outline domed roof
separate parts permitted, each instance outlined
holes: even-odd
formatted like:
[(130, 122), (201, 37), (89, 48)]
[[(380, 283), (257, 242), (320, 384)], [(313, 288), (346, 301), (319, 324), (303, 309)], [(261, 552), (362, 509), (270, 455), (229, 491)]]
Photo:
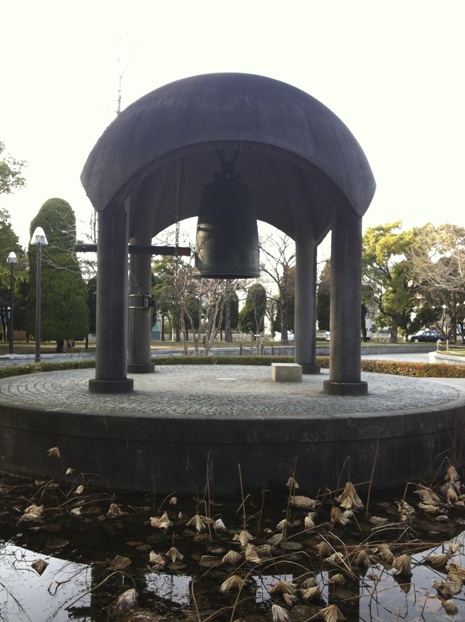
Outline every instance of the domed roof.
[(132, 222), (139, 209), (154, 210), (153, 235), (179, 218), (173, 211), (177, 161), (183, 160), (185, 188), (181, 218), (195, 215), (202, 186), (211, 180), (213, 171), (219, 168), (216, 152), (220, 150), (227, 153), (241, 152), (236, 166), (254, 191), (258, 218), (276, 226), (293, 236), (296, 226), (289, 214), (299, 210), (309, 210), (317, 236), (327, 231), (332, 206), (344, 204), (361, 216), (368, 208), (375, 190), (375, 182), (367, 159), (356, 139), (342, 121), (323, 104), (310, 95), (288, 84), (263, 76), (235, 73), (220, 73), (195, 76), (173, 82), (148, 93), (124, 110), (104, 132), (89, 155), (81, 176), (82, 183), (95, 209), (102, 210), (114, 203), (131, 198), (133, 207)]

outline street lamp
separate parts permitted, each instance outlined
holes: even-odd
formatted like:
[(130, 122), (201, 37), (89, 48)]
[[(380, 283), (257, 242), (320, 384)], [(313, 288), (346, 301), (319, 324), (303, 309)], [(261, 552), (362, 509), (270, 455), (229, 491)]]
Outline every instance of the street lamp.
[(14, 327), (13, 315), (14, 295), (14, 266), (17, 262), (16, 254), (12, 250), (9, 254), (7, 258), (7, 263), (10, 264), (10, 307), (9, 330), (9, 353), (13, 355), (14, 349), (14, 333), (13, 335)]
[(41, 248), (48, 244), (44, 231), (41, 227), (37, 227), (34, 232), (31, 239), (31, 245), (37, 246), (37, 260), (36, 293), (36, 319), (35, 342), (35, 363), (40, 362), (40, 347), (41, 303)]

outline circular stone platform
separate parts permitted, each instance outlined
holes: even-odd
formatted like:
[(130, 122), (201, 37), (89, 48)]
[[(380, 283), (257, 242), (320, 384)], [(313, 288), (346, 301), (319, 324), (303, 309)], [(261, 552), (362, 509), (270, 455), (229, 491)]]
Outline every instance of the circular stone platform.
[[(101, 396), (88, 392), (88, 384), (95, 370), (77, 370), (33, 374), (0, 380), (0, 443), (1, 469), (43, 474), (60, 480), (66, 467), (73, 467), (77, 473), (92, 473), (116, 489), (175, 492), (200, 493), (205, 487), (207, 472), (213, 494), (233, 494), (239, 489), (239, 465), (244, 486), (249, 490), (266, 488), (277, 482), (284, 485), (294, 469), (302, 489), (334, 488), (348, 480), (358, 484), (369, 481), (374, 464), (374, 486), (378, 488), (399, 485), (413, 479), (431, 479), (447, 460), (458, 466), (463, 463), (462, 450), (465, 427), (465, 381), (418, 379), (364, 373), (361, 378), (368, 383), (368, 395), (356, 397), (331, 396), (323, 393), (323, 381), (329, 378), (327, 370), (316, 376), (303, 376), (302, 383), (272, 382), (270, 367), (234, 366), (157, 366), (155, 374), (134, 375), (134, 393)], [(48, 448), (59, 447), (63, 462), (48, 456)]]

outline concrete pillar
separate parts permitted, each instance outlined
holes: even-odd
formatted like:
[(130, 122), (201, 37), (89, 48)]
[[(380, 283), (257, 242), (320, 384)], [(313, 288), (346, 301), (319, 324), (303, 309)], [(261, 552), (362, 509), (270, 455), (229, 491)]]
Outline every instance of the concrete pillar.
[[(151, 312), (150, 307), (144, 305), (144, 294), (151, 295), (151, 263), (152, 255), (145, 254), (130, 254), (129, 284), (129, 324), (128, 329), (129, 333), (128, 348), (128, 373), (149, 373), (154, 372), (155, 367), (151, 360), (150, 340), (151, 324)], [(142, 240), (134, 237), (133, 244), (150, 245), (151, 240)]]
[(304, 235), (299, 234), (296, 238), (296, 261), (295, 284), (295, 303), (294, 324), (295, 330), (294, 357), (295, 363), (301, 365), (303, 374), (320, 374), (320, 368), (316, 363), (316, 254), (317, 246), (307, 228)]
[(97, 277), (97, 323), (96, 346), (96, 366), (95, 379), (89, 380), (89, 391), (93, 393), (125, 393), (133, 391), (133, 380), (127, 378), (127, 341), (128, 307), (128, 217), (124, 204), (110, 206), (98, 214)]
[(361, 381), (361, 273), (362, 251), (362, 219), (350, 208), (339, 208), (332, 219), (331, 259), (330, 346), (330, 379), (324, 382), (324, 391), (329, 394), (338, 395), (365, 395), (368, 389), (367, 383)]

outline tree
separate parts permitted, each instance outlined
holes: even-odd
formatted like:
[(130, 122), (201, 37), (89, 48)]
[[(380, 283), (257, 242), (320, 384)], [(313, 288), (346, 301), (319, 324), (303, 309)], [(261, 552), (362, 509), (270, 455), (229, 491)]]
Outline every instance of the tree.
[[(44, 230), (49, 244), (42, 249), (41, 322), (41, 336), (45, 340), (57, 340), (57, 352), (63, 351), (64, 341), (70, 339), (82, 339), (88, 334), (89, 322), (89, 310), (87, 305), (88, 291), (82, 277), (74, 248), (76, 243), (76, 222), (74, 213), (68, 202), (58, 198), (52, 198), (44, 203), (30, 225), (30, 235), (40, 225)], [(28, 251), (30, 270), (30, 288), (26, 320), (29, 331), (35, 333), (35, 307), (36, 285), (37, 251), (35, 246), (30, 245)]]
[(275, 234), (269, 235), (266, 239), (260, 242), (260, 250), (261, 254), (265, 259), (261, 265), (261, 271), (267, 274), (272, 280), (278, 291), (278, 311), (277, 315), (281, 330), (281, 343), (288, 344), (288, 331), (293, 325), (293, 307), (295, 295), (295, 244), (291, 238), (280, 232)]
[[(457, 326), (461, 327), (462, 338), (465, 312), (465, 228), (450, 224), (446, 224), (436, 227), (429, 223), (422, 227), (413, 229), (415, 242), (412, 247), (409, 258), (409, 267), (411, 278), (417, 285), (422, 297), (421, 303), (422, 309), (426, 306), (429, 311), (430, 320), (421, 325), (435, 322), (436, 326), (455, 340), (456, 336)], [(424, 310), (419, 316), (426, 315)]]
[(26, 182), (25, 178), (22, 175), (22, 171), (26, 164), (24, 161), (17, 160), (5, 152), (5, 146), (3, 142), (0, 142), (0, 194), (11, 194), (14, 190), (25, 186)]
[(265, 288), (260, 283), (254, 283), (248, 290), (246, 301), (244, 306), (239, 313), (239, 330), (244, 333), (261, 334), (264, 329), (264, 322), (267, 300), (267, 296)]
[(317, 288), (316, 305), (316, 310), (318, 325), (320, 331), (328, 331), (330, 327), (330, 292), (331, 270), (331, 263), (329, 258), (325, 262), (320, 274)]
[(27, 277), (27, 264), (25, 252), (20, 245), (18, 236), (14, 232), (11, 224), (9, 212), (4, 209), (0, 209), (0, 317), (3, 339), (7, 340), (7, 328), (9, 320), (9, 316), (8, 309), (10, 304), (11, 282), (11, 270), (10, 266), (6, 261), (10, 252), (14, 252), (17, 257), (17, 263), (14, 267), (14, 307), (15, 319), (14, 324), (17, 329), (22, 327), (22, 315), (21, 310), (24, 305), (24, 301), (21, 297), (21, 290), (24, 289), (21, 284)]
[(413, 231), (400, 232), (401, 221), (390, 224), (382, 225), (367, 229), (362, 242), (362, 272), (363, 282), (370, 292), (381, 314), (391, 326), (391, 342), (397, 342), (397, 331), (399, 327), (409, 333), (412, 315), (417, 303), (416, 298), (417, 288), (410, 278), (409, 265), (409, 255), (414, 239)]

